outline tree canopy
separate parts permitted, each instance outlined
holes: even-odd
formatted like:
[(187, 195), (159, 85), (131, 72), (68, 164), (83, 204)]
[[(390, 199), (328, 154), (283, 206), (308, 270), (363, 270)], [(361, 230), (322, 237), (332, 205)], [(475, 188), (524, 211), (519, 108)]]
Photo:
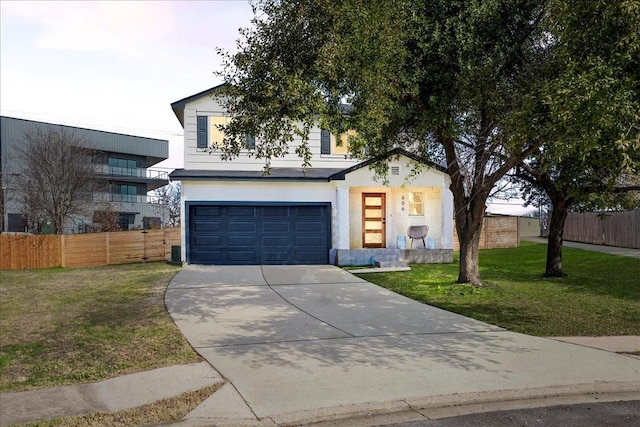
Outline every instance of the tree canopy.
[(640, 29), (638, 18), (640, 14), (640, 1), (626, 1), (590, 2), (570, 0), (566, 1), (550, 1), (547, 6), (549, 17), (544, 21), (548, 34), (552, 35), (545, 73), (529, 96), (537, 98), (537, 102), (530, 104), (533, 108), (523, 110), (520, 125), (526, 134), (542, 139), (542, 146), (521, 163), (519, 176), (529, 184), (524, 187), (530, 194), (539, 189), (545, 192), (552, 204), (546, 274), (552, 276), (562, 276), (561, 252), (564, 223), (568, 209), (583, 208), (610, 208), (623, 205), (624, 191), (636, 188), (628, 181), (640, 175)]
[[(312, 164), (312, 156), (308, 144), (309, 130), (318, 123), (336, 133), (342, 129), (355, 129), (358, 135), (348, 140), (352, 156), (376, 156), (399, 146), (422, 155), (439, 157), (451, 178), (455, 220), (461, 246), (459, 282), (481, 283), (478, 266), (478, 244), (487, 198), (495, 184), (512, 168), (539, 150), (549, 137), (529, 122), (553, 110), (572, 118), (572, 93), (563, 91), (560, 69), (580, 75), (583, 62), (563, 63), (563, 51), (584, 51), (578, 42), (587, 33), (578, 31), (579, 18), (567, 12), (588, 9), (588, 1), (476, 0), (384, 0), (373, 2), (358, 0), (263, 0), (253, 3), (255, 14), (252, 27), (242, 31), (236, 54), (222, 52), (225, 68), (219, 75), (226, 81), (225, 106), (233, 120), (224, 128), (223, 159), (239, 155), (244, 134), (256, 135), (255, 156), (264, 159), (267, 170), (271, 159), (285, 154), (296, 136), (303, 142), (295, 147), (304, 167)], [(386, 164), (373, 165), (380, 174), (386, 173)], [(638, 2), (619, 0), (632, 10)], [(552, 19), (557, 11), (567, 20)], [(548, 125), (550, 135), (560, 130)], [(346, 115), (343, 103), (350, 105)], [(587, 78), (582, 85), (594, 83)], [(577, 85), (574, 94), (582, 89)]]

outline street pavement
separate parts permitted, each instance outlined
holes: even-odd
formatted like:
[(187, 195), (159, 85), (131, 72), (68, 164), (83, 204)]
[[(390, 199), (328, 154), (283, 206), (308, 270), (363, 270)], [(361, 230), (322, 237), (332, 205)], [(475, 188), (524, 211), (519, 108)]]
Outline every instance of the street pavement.
[(186, 417), (184, 424), (296, 424), (376, 413), (429, 412), (429, 408), (482, 402), (517, 400), (559, 396), (622, 393), (627, 401), (640, 393), (640, 359), (559, 341), (520, 334), (419, 303), (383, 289), (332, 266), (187, 266), (174, 277), (166, 292), (167, 309), (191, 345), (229, 382)]

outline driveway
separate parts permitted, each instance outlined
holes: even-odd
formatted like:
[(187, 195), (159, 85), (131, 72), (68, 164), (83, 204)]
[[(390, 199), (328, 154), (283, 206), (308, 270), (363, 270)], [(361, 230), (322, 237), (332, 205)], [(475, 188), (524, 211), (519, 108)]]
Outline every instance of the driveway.
[(228, 400), (216, 403), (214, 399), (191, 415), (196, 418), (265, 418), (325, 410), (334, 413), (365, 405), (380, 406), (383, 402), (407, 405), (445, 395), (527, 389), (590, 390), (592, 386), (640, 390), (640, 360), (603, 351), (520, 334), (413, 301), (367, 282), (333, 266), (187, 266), (173, 278), (166, 293), (166, 304), (175, 322), (195, 349), (230, 382), (225, 392), (213, 394)]

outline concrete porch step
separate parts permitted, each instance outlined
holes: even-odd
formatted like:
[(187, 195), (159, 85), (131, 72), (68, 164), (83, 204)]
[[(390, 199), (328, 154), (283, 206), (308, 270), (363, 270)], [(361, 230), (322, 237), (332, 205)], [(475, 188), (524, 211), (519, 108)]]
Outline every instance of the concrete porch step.
[(408, 267), (408, 263), (399, 259), (398, 255), (375, 255), (373, 258), (373, 263), (375, 267), (382, 268), (399, 268)]

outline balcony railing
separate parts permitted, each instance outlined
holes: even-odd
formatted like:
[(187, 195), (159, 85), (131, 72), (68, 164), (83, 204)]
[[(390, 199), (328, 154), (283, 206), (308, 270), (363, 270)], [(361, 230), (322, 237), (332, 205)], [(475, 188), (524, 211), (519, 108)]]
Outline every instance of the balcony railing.
[(151, 203), (158, 203), (159, 197), (151, 195), (134, 195), (122, 194), (100, 193), (94, 193), (93, 198), (94, 202), (111, 202), (134, 203), (146, 204)]
[(96, 165), (97, 172), (103, 175), (126, 177), (132, 177), (150, 179), (168, 180), (168, 173), (165, 171), (141, 168), (125, 168), (106, 165)]

